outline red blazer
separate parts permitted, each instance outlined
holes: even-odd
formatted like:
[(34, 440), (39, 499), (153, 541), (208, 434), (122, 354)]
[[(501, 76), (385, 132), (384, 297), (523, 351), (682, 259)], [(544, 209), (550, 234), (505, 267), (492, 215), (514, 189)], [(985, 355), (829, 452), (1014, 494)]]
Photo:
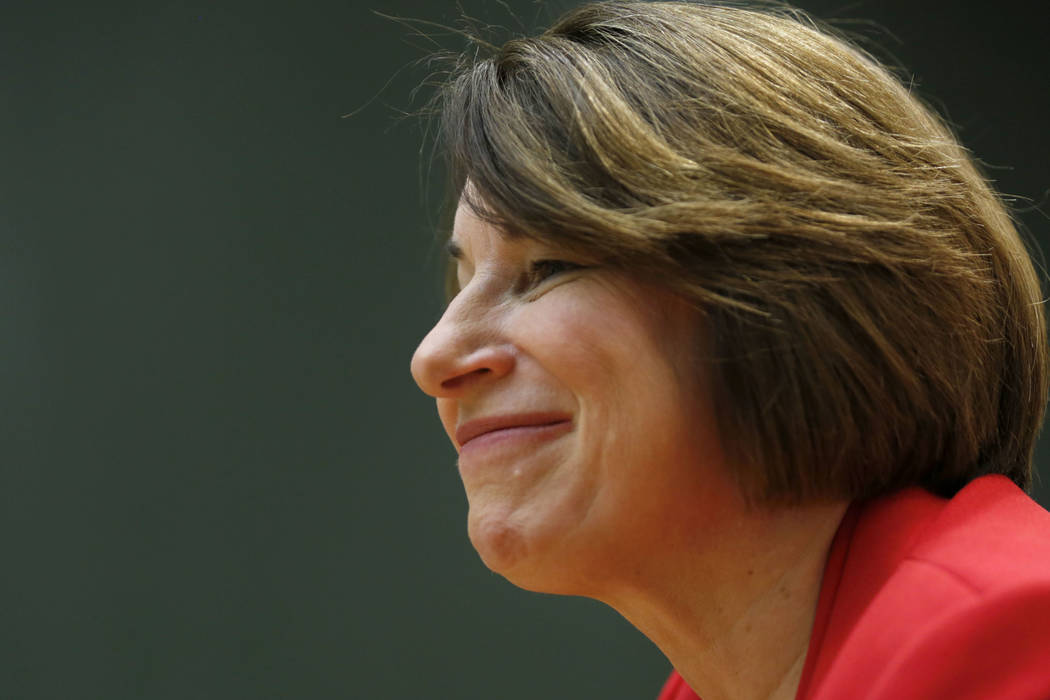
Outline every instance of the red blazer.
[[(1050, 515), (1004, 476), (986, 476), (973, 481), (949, 501), (914, 488), (884, 498), (850, 507), (833, 541), (823, 578), (812, 635), (796, 700), (939, 700), (1050, 700)], [(673, 672), (658, 700), (694, 700), (699, 697)]]

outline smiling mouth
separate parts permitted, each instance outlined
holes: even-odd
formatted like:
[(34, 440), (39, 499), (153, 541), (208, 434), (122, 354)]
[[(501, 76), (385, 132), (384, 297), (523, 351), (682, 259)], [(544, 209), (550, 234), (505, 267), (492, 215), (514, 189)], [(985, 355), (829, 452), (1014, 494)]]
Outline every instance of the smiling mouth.
[(538, 437), (544, 434), (566, 431), (572, 427), (571, 418), (564, 413), (533, 413), (512, 415), (496, 416), (468, 421), (457, 428), (455, 432), (455, 439), (461, 449), (475, 441), (487, 443), (503, 438), (524, 437)]

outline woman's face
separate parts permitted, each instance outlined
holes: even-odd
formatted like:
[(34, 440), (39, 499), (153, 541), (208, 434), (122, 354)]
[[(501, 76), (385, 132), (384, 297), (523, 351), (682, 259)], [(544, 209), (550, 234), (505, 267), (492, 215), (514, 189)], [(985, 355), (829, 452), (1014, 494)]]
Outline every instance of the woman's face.
[(544, 243), (506, 236), (462, 206), (457, 212), (451, 246), (461, 290), (413, 355), (412, 374), (422, 390), (436, 398), (439, 416), (459, 455), (459, 469), (469, 502), (468, 531), (473, 544), (487, 565), (523, 587), (550, 592), (593, 595), (596, 582), (631, 576), (630, 569), (692, 532), (724, 501), (725, 490), (733, 488), (725, 474), (701, 372), (692, 359), (699, 354), (696, 315), (680, 300), (607, 269), (578, 265)]

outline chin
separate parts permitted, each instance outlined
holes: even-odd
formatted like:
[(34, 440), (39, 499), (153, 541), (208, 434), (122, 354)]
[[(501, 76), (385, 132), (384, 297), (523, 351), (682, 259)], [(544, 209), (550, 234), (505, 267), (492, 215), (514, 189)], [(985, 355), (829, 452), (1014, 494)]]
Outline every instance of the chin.
[(584, 577), (585, 568), (581, 557), (570, 555), (557, 545), (565, 540), (565, 534), (552, 531), (536, 532), (508, 518), (487, 516), (476, 516), (472, 513), (468, 522), (468, 533), (472, 544), (487, 568), (503, 577), (516, 586), (529, 591), (563, 595), (587, 595), (589, 590)]
[(505, 576), (528, 560), (529, 549), (526, 538), (520, 527), (515, 526), (505, 518), (476, 516), (472, 513), (468, 522), (468, 534), (472, 544), (486, 566), (493, 571)]

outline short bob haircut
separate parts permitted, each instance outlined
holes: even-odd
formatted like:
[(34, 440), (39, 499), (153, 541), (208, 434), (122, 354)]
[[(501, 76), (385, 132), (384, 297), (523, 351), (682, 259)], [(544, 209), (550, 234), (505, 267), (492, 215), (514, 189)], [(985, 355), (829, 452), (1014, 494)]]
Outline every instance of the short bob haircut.
[(1032, 452), (1047, 395), (1047, 347), (1038, 276), (1004, 206), (944, 124), (875, 59), (793, 11), (688, 2), (612, 2), (583, 5), (538, 36), (511, 40), (486, 58), (463, 59), (438, 96), (442, 122), (438, 145), (451, 167), (451, 187), (482, 217), (511, 235), (536, 238), (575, 255), (663, 284), (695, 305), (704, 340), (695, 355), (711, 389), (723, 447), (744, 492), (752, 501), (769, 505), (871, 497), (915, 484), (948, 496), (981, 474), (1003, 473), (1025, 489), (1030, 485)]

